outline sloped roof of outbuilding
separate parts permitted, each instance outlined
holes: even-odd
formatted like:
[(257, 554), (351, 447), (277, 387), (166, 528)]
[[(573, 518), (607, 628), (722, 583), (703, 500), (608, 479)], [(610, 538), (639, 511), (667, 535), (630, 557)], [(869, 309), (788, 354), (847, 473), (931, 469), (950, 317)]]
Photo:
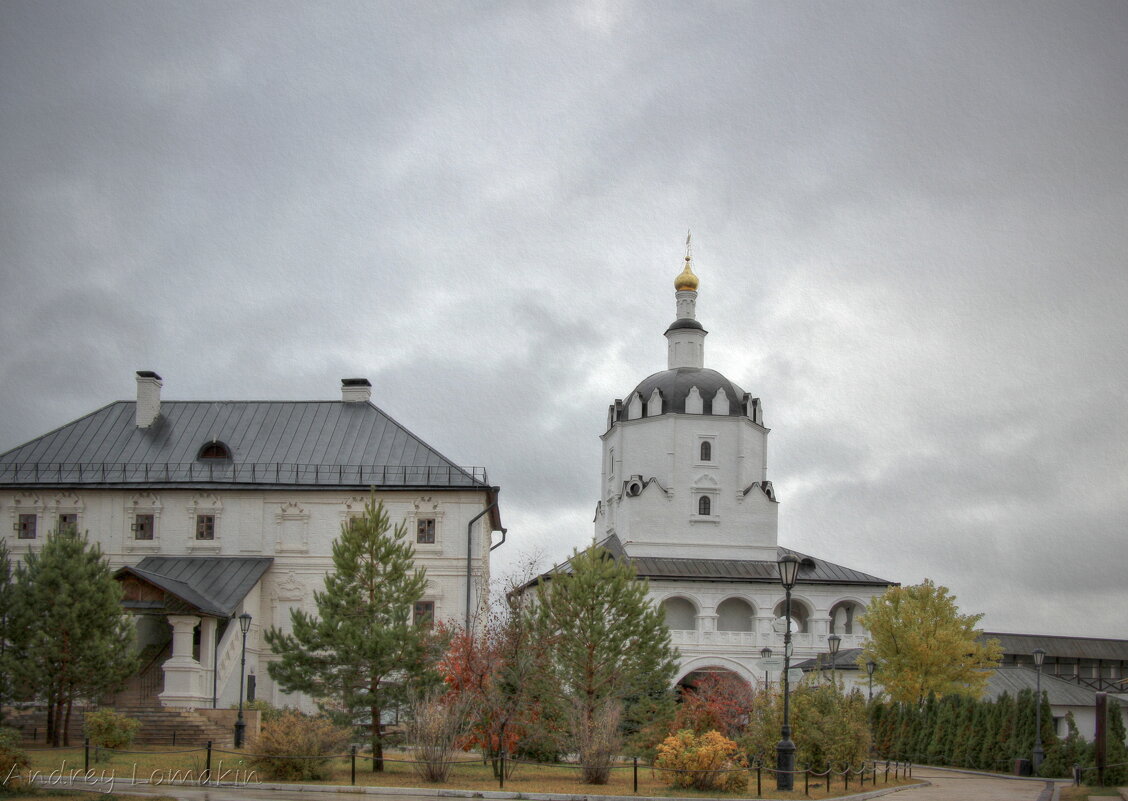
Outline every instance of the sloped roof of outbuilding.
[[(232, 484), (313, 485), (324, 487), (461, 487), (491, 490), (484, 468), (459, 467), (370, 402), (316, 401), (162, 401), (157, 421), (147, 429), (136, 426), (136, 402), (119, 400), (0, 455), (0, 485), (143, 485), (162, 486), (182, 484), (228, 486)], [(225, 444), (232, 455), (229, 460), (198, 459), (202, 447), (215, 441)]]
[[(119, 580), (133, 576), (162, 590), (204, 614), (223, 618), (232, 616), (242, 601), (271, 565), (274, 559), (270, 557), (147, 556), (138, 565), (122, 567), (114, 575)], [(130, 607), (127, 600), (124, 605)]]
[[(1014, 697), (1022, 690), (1036, 691), (1038, 680), (1036, 669), (1025, 666), (1003, 666), (994, 670), (989, 678), (984, 696), (993, 700), (1002, 696), (1004, 692)], [(1051, 705), (1060, 706), (1094, 707), (1096, 691), (1061, 678), (1043, 673), (1041, 679), (1041, 689), (1046, 692)]]

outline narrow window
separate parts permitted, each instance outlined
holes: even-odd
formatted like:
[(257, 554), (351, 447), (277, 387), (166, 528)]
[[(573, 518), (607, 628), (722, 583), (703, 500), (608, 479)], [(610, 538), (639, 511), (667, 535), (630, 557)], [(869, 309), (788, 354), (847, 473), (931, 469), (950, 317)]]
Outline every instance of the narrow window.
[(215, 516), (206, 514), (196, 515), (196, 540), (215, 540)]
[(417, 522), (417, 543), (424, 544), (435, 544), (435, 518), (420, 518)]
[(153, 514), (136, 514), (132, 528), (135, 540), (154, 540), (155, 518)]
[(37, 514), (19, 514), (16, 529), (18, 533), (18, 539), (36, 539)]
[(703, 496), (699, 498), (698, 507), (698, 514), (701, 516), (709, 516), (711, 513), (711, 499), (707, 496)]
[(61, 533), (65, 531), (73, 533), (77, 531), (78, 517), (76, 513), (58, 514), (58, 531)]
[(700, 461), (705, 462), (711, 461), (711, 443), (708, 441), (702, 441), (700, 445)]
[(434, 619), (435, 605), (433, 601), (420, 601), (415, 603), (414, 608), (414, 625), (428, 629), (433, 627)]

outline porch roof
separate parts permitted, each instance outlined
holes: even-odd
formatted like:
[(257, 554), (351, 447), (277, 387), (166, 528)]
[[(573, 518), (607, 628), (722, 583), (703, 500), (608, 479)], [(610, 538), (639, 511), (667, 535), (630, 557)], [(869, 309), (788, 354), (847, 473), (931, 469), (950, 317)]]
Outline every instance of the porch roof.
[[(273, 557), (173, 556), (148, 556), (137, 565), (120, 568), (114, 575), (120, 581), (132, 577), (148, 584), (204, 615), (223, 618), (232, 617), (242, 601), (272, 564)], [(127, 600), (122, 603), (127, 608), (141, 610), (156, 608), (152, 600)]]

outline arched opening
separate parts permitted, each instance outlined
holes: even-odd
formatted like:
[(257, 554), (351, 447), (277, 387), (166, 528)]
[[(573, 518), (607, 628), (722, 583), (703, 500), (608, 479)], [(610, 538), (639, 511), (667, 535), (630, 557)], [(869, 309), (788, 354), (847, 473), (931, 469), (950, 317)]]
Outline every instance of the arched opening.
[(696, 608), (689, 600), (679, 597), (665, 599), (662, 604), (665, 615), (667, 627), (671, 630), (691, 631), (696, 629), (696, 621), (697, 613)]
[(752, 632), (754, 629), (755, 611), (751, 604), (741, 598), (728, 598), (717, 606), (717, 627), (719, 631), (729, 631)]
[[(792, 629), (793, 633), (808, 633), (808, 621), (809, 613), (804, 604), (792, 598), (791, 607)], [(782, 601), (775, 607), (774, 614), (777, 618), (783, 618), (785, 615), (785, 602)]]
[(217, 439), (202, 446), (198, 454), (197, 458), (203, 460), (227, 460), (231, 459), (231, 452), (226, 444)]
[(853, 601), (842, 601), (832, 607), (830, 615), (830, 633), (840, 635), (860, 635), (866, 633), (860, 622), (860, 619), (864, 612), (864, 607)]
[(705, 462), (711, 461), (711, 443), (708, 441), (702, 441), (700, 445), (700, 461)]
[(698, 514), (701, 516), (711, 516), (711, 500), (709, 496), (701, 496), (698, 501)]
[(702, 730), (716, 730), (729, 737), (735, 736), (747, 725), (749, 711), (753, 704), (755, 696), (753, 688), (737, 673), (719, 666), (707, 666), (690, 672), (677, 683), (678, 710), (675, 725), (679, 728)]

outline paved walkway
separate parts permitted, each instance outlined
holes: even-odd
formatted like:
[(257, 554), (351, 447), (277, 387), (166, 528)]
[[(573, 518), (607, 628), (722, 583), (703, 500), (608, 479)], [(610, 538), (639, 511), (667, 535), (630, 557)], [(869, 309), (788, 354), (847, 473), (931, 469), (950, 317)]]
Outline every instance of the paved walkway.
[(913, 771), (913, 780), (929, 781), (932, 786), (901, 791), (888, 797), (901, 801), (1049, 801), (1052, 797), (1052, 783), (1039, 780), (1006, 778), (975, 774), (915, 767)]

